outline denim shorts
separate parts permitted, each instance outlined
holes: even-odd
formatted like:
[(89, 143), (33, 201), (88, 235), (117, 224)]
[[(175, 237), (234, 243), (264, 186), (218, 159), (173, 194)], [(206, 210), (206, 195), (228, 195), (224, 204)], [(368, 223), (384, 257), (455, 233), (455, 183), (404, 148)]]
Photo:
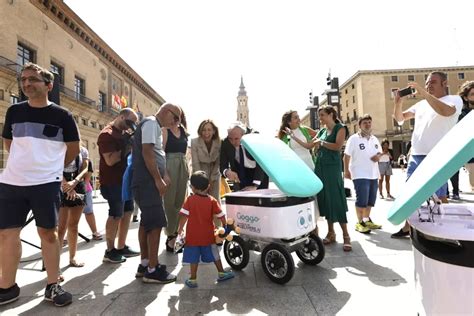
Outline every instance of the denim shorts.
[(375, 204), (377, 194), (378, 184), (378, 179), (353, 179), (354, 187), (356, 194), (356, 201), (355, 203), (356, 207), (365, 208), (369, 206), (373, 207)]
[(101, 185), (101, 192), (102, 196), (106, 199), (109, 205), (109, 216), (115, 218), (119, 218), (123, 217), (124, 212), (133, 212), (134, 204), (133, 206), (133, 201), (122, 201), (122, 185)]
[(185, 246), (183, 254), (183, 262), (192, 264), (196, 264), (201, 261), (207, 263), (215, 262), (220, 259), (219, 252), (216, 244), (205, 246)]
[(92, 198), (93, 192), (91, 191), (87, 192), (86, 191), (85, 198), (85, 203), (86, 203), (84, 208), (83, 211), (84, 214), (89, 214), (93, 213), (93, 196)]
[[(426, 156), (424, 155), (411, 155), (409, 159), (407, 170), (407, 181), (413, 173), (421, 162), (423, 161)], [(443, 197), (447, 197), (448, 183), (446, 182), (435, 192), (438, 197), (439, 198)]]
[(24, 226), (29, 211), (31, 210), (35, 219), (36, 226), (47, 229), (51, 229), (57, 226), (58, 213), (60, 205), (61, 196), (60, 191), (61, 182), (52, 182), (52, 183), (30, 186), (18, 186), (0, 183), (0, 229), (15, 228), (20, 228)]

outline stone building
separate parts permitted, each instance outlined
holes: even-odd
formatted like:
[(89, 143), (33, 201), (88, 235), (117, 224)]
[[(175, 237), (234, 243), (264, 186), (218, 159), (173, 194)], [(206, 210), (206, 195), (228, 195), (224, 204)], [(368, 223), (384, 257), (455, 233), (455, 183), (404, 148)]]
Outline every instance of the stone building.
[[(165, 101), (152, 87), (148, 84), (78, 16), (61, 0), (2, 0), (0, 4), (0, 126), (2, 130), (6, 111), (11, 104), (19, 101), (21, 97), (19, 92), (18, 77), (22, 65), (30, 60), (57, 73), (59, 85), (60, 104), (71, 111), (79, 127), (83, 144), (89, 151), (93, 162), (98, 166), (98, 152), (96, 143), (98, 135), (104, 125), (111, 121), (123, 107), (132, 107), (145, 116), (154, 114)], [(4, 167), (7, 154), (1, 142), (2, 154), (0, 168)]]
[[(414, 120), (404, 122), (403, 126), (399, 126), (392, 118), (393, 108), (393, 92), (398, 89), (405, 88), (409, 82), (416, 82), (423, 87), (428, 74), (433, 71), (441, 71), (448, 74), (448, 94), (457, 94), (460, 86), (466, 81), (474, 80), (474, 66), (454, 66), (450, 67), (417, 68), (405, 69), (358, 71), (347, 80), (339, 87), (340, 97), (340, 111), (342, 120), (349, 128), (351, 134), (356, 133), (358, 129), (358, 116), (368, 113), (373, 117), (373, 133), (381, 140), (386, 138), (390, 141), (395, 157), (406, 150), (406, 145), (411, 139), (414, 124)], [(420, 100), (419, 96), (408, 97), (404, 104), (404, 110)], [(309, 113), (303, 117), (303, 124), (310, 126)], [(327, 104), (327, 98), (320, 103), (323, 105)]]

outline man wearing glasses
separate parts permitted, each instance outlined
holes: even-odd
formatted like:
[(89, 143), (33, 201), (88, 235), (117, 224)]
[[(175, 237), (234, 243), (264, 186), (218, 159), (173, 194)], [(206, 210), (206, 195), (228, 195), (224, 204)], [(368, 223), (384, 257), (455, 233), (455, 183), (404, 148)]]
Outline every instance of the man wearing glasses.
[[(133, 200), (124, 202), (122, 200), (122, 180), (126, 165), (127, 156), (130, 151), (130, 131), (134, 129), (135, 125), (138, 120), (138, 116), (135, 111), (130, 108), (125, 108), (120, 111), (118, 116), (103, 129), (99, 135), (97, 143), (99, 149), (100, 161), (99, 166), (101, 195), (107, 200), (109, 207), (109, 214), (106, 224), (106, 242), (107, 248), (102, 262), (117, 263), (121, 263), (125, 261), (127, 257), (139, 256), (139, 252), (134, 251), (125, 244), (130, 222), (134, 207)], [(117, 249), (115, 246), (115, 240), (118, 234)]]
[(26, 221), (27, 214), (32, 210), (41, 242), (43, 258), (47, 274), (47, 283), (44, 299), (52, 302), (57, 306), (64, 306), (72, 303), (72, 295), (62, 289), (58, 283), (60, 251), (57, 232), (57, 215), (60, 204), (60, 188), (64, 166), (72, 162), (80, 150), (78, 129), (70, 112), (48, 100), (48, 92), (52, 90), (54, 75), (34, 63), (28, 63), (23, 66), (20, 79), (21, 88), (28, 100), (10, 106), (7, 111), (2, 135), (7, 149), (10, 153), (5, 169), (0, 175), (0, 244), (2, 248), (0, 259), (2, 274), (0, 281), (0, 306), (14, 301), (19, 298), (20, 290), (15, 282), (16, 274), (21, 255), (20, 232)]
[(133, 172), (132, 185), (133, 195), (141, 211), (141, 220), (139, 230), (139, 238), (141, 257), (141, 261), (135, 276), (142, 279), (146, 283), (169, 283), (176, 281), (176, 276), (167, 272), (166, 266), (158, 263), (158, 252), (161, 230), (168, 225), (163, 204), (163, 198), (170, 183), (170, 179), (166, 171), (166, 156), (163, 146), (162, 127), (170, 127), (176, 122), (180, 122), (181, 110), (175, 105), (167, 103), (162, 105), (156, 115), (145, 118), (138, 126), (133, 141), (133, 156), (132, 160)]

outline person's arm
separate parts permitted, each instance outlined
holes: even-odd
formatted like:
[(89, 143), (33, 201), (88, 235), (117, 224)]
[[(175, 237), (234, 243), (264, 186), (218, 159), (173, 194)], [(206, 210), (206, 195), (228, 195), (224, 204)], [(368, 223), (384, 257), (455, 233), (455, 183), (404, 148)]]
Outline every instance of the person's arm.
[(351, 157), (350, 155), (344, 154), (344, 177), (350, 180), (351, 178), (351, 174), (349, 169), (349, 165)]
[(415, 95), (419, 95), (425, 99), (433, 109), (435, 112), (442, 116), (448, 117), (451, 116), (456, 113), (456, 110), (455, 105), (448, 105), (429, 93), (429, 92), (422, 88), (415, 82), (409, 84), (412, 88), (416, 89), (416, 91)]
[(183, 215), (184, 214), (179, 214), (179, 224), (177, 232), (178, 234), (182, 234), (184, 229), (184, 227), (188, 219), (187, 216)]
[(393, 118), (397, 121), (399, 125), (402, 125), (405, 120), (408, 120), (414, 118), (415, 114), (413, 112), (409, 111), (403, 111), (402, 108), (403, 102), (403, 98), (399, 96), (398, 91), (397, 89), (394, 94), (394, 105)]
[[(192, 171), (194, 172), (200, 170), (201, 170), (200, 162), (198, 158), (198, 140), (197, 138), (191, 141), (191, 151), (192, 167)], [(207, 175), (210, 176), (212, 175)]]
[(164, 151), (166, 148), (167, 141), (168, 135), (168, 129), (164, 127), (162, 129), (161, 127), (162, 135), (162, 147)]
[(154, 144), (142, 144), (142, 154), (144, 159), (145, 165), (147, 169), (153, 178), (155, 185), (161, 196), (162, 196), (166, 193), (167, 185), (162, 177), (158, 167), (155, 160), (154, 153)]
[(336, 136), (336, 142), (334, 143), (332, 143), (324, 141), (320, 141), (320, 146), (326, 148), (330, 150), (336, 151), (340, 151), (343, 145), (346, 138), (346, 129), (344, 128), (340, 128)]
[(294, 136), (294, 133), (290, 130), (288, 129), (287, 133), (291, 139), (295, 140), (298, 144), (307, 149), (313, 149), (311, 148), (315, 147), (315, 143), (311, 141), (310, 142), (304, 141), (300, 139), (299, 138)]
[(74, 141), (72, 142), (66, 142), (66, 151), (64, 163), (64, 166), (66, 166), (70, 164), (80, 152), (80, 141)]
[(11, 145), (12, 141), (12, 139), (3, 138), (4, 144), (7, 151), (10, 152)]
[(112, 152), (102, 153), (102, 155), (104, 158), (105, 162), (107, 165), (108, 166), (112, 166), (121, 161), (121, 151), (116, 151)]

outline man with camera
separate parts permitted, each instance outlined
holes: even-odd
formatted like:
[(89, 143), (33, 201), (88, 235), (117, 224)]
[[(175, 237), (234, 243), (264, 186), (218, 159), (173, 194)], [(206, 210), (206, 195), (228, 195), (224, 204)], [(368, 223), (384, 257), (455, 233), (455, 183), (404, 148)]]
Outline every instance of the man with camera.
[[(139, 252), (133, 251), (125, 244), (131, 217), (134, 208), (133, 201), (122, 202), (122, 181), (127, 162), (127, 156), (130, 152), (131, 148), (131, 143), (130, 138), (138, 118), (137, 112), (130, 108), (125, 108), (120, 111), (118, 116), (103, 129), (99, 135), (97, 143), (99, 150), (100, 160), (99, 169), (101, 189), (101, 194), (107, 201), (109, 205), (109, 215), (106, 224), (106, 237), (107, 249), (104, 256), (103, 261), (113, 263), (121, 263), (125, 261), (127, 257), (139, 256)], [(118, 234), (118, 241), (117, 248), (115, 248), (115, 240)]]
[[(407, 169), (407, 180), (431, 150), (441, 139), (456, 123), (462, 108), (462, 100), (458, 95), (447, 95), (447, 75), (441, 71), (430, 72), (427, 78), (424, 89), (415, 82), (409, 84), (407, 89), (397, 91), (394, 100), (394, 107), (393, 118), (401, 125), (406, 120), (414, 118), (415, 122), (411, 143), (412, 141), (411, 153)], [(402, 109), (404, 96), (414, 94), (424, 99), (404, 111)], [(447, 203), (447, 183), (435, 192), (441, 201)], [(409, 235), (409, 225), (405, 222), (405, 226), (396, 233), (391, 235), (392, 238), (397, 238), (404, 237)]]
[(241, 144), (241, 139), (244, 134), (252, 132), (247, 128), (241, 122), (237, 122), (230, 125), (228, 129), (228, 135), (222, 142), (220, 156), (220, 172), (224, 177), (233, 182), (233, 191), (244, 190), (253, 190), (267, 188), (269, 180), (268, 177), (254, 159), (244, 148)]
[(62, 289), (58, 283), (60, 251), (57, 232), (57, 225), (60, 200), (60, 189), (64, 166), (72, 162), (79, 153), (80, 147), (78, 128), (70, 112), (48, 100), (48, 92), (52, 90), (54, 77), (49, 71), (33, 63), (26, 63), (20, 73), (20, 86), (28, 100), (10, 106), (7, 111), (2, 135), (5, 143), (5, 148), (10, 152), (5, 169), (0, 175), (0, 244), (2, 248), (0, 263), (2, 274), (0, 281), (0, 306), (14, 301), (19, 297), (20, 289), (15, 282), (16, 274), (21, 255), (20, 233), (30, 209), (33, 213), (42, 247), (42, 254), (47, 274), (47, 285), (45, 290), (44, 299), (52, 302), (57, 306), (64, 306), (72, 303), (72, 295)]

